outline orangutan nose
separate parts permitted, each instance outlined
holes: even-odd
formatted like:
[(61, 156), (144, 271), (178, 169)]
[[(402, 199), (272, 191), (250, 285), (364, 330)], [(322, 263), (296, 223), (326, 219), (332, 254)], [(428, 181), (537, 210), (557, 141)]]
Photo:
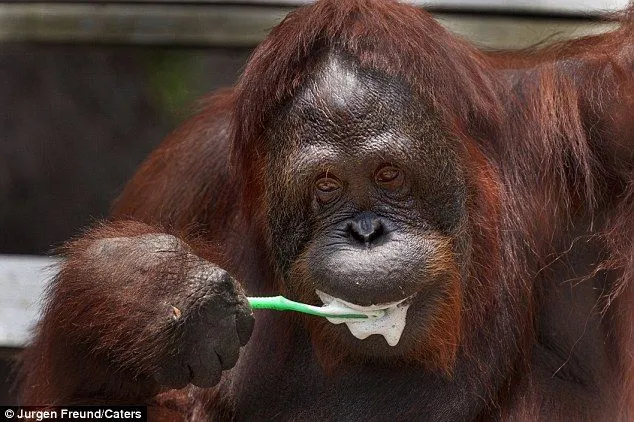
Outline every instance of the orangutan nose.
[(384, 225), (379, 217), (372, 212), (362, 212), (356, 216), (347, 224), (347, 231), (353, 241), (357, 243), (362, 244), (368, 247), (375, 244), (383, 238), (386, 233)]

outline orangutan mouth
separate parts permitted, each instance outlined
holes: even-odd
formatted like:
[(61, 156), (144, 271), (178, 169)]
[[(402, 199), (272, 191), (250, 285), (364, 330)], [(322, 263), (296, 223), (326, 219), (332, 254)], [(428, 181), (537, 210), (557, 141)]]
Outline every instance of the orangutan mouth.
[(367, 312), (381, 310), (385, 312), (383, 316), (379, 318), (372, 318), (355, 320), (332, 318), (327, 318), (330, 323), (337, 324), (345, 323), (353, 336), (362, 340), (373, 334), (377, 334), (382, 335), (390, 346), (396, 346), (400, 339), (406, 323), (406, 317), (408, 309), (412, 301), (413, 295), (395, 302), (366, 306), (362, 306), (345, 301), (317, 290), (316, 293), (325, 305), (337, 305), (343, 308), (348, 308), (352, 311), (361, 312)]

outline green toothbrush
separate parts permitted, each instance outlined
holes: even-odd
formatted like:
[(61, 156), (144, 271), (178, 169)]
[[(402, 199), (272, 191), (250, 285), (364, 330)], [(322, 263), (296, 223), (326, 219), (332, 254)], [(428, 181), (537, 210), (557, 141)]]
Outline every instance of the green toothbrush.
[(320, 307), (293, 301), (281, 296), (276, 296), (272, 297), (247, 297), (252, 309), (268, 309), (282, 311), (294, 311), (317, 316), (341, 319), (369, 319), (380, 318), (386, 313), (382, 310), (374, 310), (361, 312), (357, 312), (353, 309), (345, 307), (335, 304), (331, 304)]

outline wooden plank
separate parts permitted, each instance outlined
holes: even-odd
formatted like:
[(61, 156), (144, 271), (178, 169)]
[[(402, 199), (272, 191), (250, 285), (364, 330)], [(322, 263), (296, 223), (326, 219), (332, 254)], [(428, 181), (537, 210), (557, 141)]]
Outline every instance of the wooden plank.
[(60, 4), (50, 3), (34, 4), (26, 3), (12, 4), (0, 4), (0, 41), (81, 42), (106, 43), (185, 45), (207, 45), (236, 47), (255, 46), (291, 9), (239, 6), (222, 6), (134, 4)]
[(0, 255), (0, 347), (19, 347), (25, 344), (29, 336), (29, 330), (39, 316), (43, 295), (44, 287), (49, 279), (56, 273), (58, 260), (54, 258), (35, 256)]
[[(106, 43), (219, 46), (232, 47), (252, 47), (258, 44), (264, 37), (292, 8), (224, 5), (130, 4), (114, 3), (100, 4), (46, 3), (0, 3), (0, 41), (26, 41), (75, 43), (79, 42)], [(526, 47), (547, 40), (568, 38), (586, 34), (606, 31), (614, 27), (610, 22), (582, 19), (530, 18), (507, 15), (477, 15), (436, 13), (438, 20), (451, 30), (484, 47), (497, 49)]]
[(499, 50), (531, 47), (541, 43), (551, 43), (557, 41), (602, 33), (617, 28), (613, 22), (580, 20), (576, 19), (529, 19), (524, 17), (475, 15), (465, 15), (435, 14), (436, 19), (450, 31), (472, 42), (482, 48)]

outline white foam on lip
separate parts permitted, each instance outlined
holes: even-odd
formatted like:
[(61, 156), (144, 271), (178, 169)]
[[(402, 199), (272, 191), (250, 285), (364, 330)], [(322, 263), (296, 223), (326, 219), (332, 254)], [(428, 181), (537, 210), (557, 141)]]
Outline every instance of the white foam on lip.
[(348, 308), (358, 312), (366, 312), (376, 310), (383, 310), (385, 313), (383, 317), (354, 320), (333, 318), (327, 318), (331, 323), (336, 324), (345, 323), (352, 334), (357, 338), (362, 340), (373, 334), (377, 334), (382, 335), (390, 346), (395, 346), (399, 341), (405, 326), (407, 311), (411, 303), (411, 296), (402, 300), (390, 303), (367, 306), (360, 306), (334, 297), (323, 292), (317, 290), (316, 293), (325, 305), (335, 305)]

